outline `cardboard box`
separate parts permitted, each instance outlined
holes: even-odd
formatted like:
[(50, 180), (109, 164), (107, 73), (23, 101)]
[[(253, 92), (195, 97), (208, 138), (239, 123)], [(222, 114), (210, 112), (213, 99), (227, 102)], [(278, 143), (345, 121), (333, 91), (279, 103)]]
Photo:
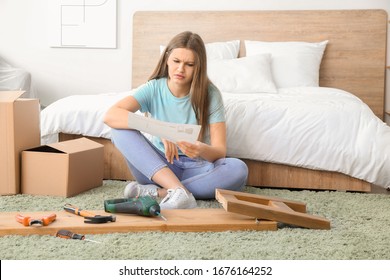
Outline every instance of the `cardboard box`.
[(20, 164), (21, 152), (26, 149), (40, 145), (40, 107), (38, 99), (31, 99), (19, 98), (25, 91), (0, 91), (0, 195), (20, 194)]
[(77, 194), (102, 185), (104, 170), (104, 147), (100, 144), (84, 137), (78, 139), (55, 143), (26, 150), (22, 152), (22, 193), (27, 194), (61, 196), (66, 197), (73, 196)]

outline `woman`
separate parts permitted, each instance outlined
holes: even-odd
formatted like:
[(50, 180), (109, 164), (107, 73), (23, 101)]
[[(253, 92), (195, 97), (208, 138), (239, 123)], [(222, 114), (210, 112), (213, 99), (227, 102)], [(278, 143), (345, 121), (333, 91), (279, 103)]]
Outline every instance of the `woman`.
[[(224, 108), (220, 92), (210, 81), (207, 76), (207, 70), (206, 51), (204, 43), (200, 36), (191, 32), (184, 32), (175, 36), (167, 46), (148, 82), (137, 89), (134, 95), (126, 97), (118, 102), (108, 110), (104, 122), (112, 128), (112, 141), (125, 157), (131, 172), (138, 182), (130, 182), (125, 189), (125, 197), (129, 198), (133, 197), (149, 195), (155, 198), (163, 198), (160, 204), (161, 209), (190, 208), (197, 208), (196, 199), (210, 199), (215, 198), (215, 188), (239, 190), (245, 185), (248, 173), (247, 166), (240, 159), (226, 158), (226, 129)], [(138, 131), (133, 129), (128, 117), (130, 112), (138, 111), (149, 113), (153, 118), (163, 121), (175, 123), (197, 124), (201, 125), (199, 140), (195, 143), (183, 142), (174, 143), (154, 136), (152, 143)]]

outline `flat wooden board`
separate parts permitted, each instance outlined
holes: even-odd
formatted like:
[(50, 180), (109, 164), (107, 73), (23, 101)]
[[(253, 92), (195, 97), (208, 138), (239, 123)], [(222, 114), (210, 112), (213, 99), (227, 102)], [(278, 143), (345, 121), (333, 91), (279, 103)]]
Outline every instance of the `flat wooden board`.
[[(134, 232), (153, 231), (188, 232), (200, 232), (209, 231), (213, 232), (247, 230), (277, 230), (277, 223), (273, 221), (260, 221), (256, 222), (255, 218), (233, 213), (228, 213), (223, 209), (209, 209), (198, 208), (194, 209), (186, 209), (164, 210), (161, 213), (167, 218), (167, 222), (158, 217), (145, 217), (129, 214), (115, 214), (117, 221), (103, 224), (88, 224), (84, 223), (84, 218), (64, 211), (54, 212), (4, 212), (0, 213), (0, 236), (9, 235), (31, 235), (35, 234), (42, 235), (55, 235), (58, 230), (65, 229), (81, 234), (95, 234)], [(18, 213), (35, 218), (40, 218), (55, 212), (57, 219), (51, 225), (39, 227), (30, 226), (26, 227), (16, 221), (15, 217)], [(111, 214), (103, 211), (91, 211), (96, 214), (105, 215)]]

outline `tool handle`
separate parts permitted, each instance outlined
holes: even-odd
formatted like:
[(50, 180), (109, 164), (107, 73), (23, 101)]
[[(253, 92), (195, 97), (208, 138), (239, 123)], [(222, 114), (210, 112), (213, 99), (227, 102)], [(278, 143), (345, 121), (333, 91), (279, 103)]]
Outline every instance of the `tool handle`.
[(29, 216), (22, 216), (21, 214), (17, 214), (15, 217), (16, 221), (24, 225), (24, 226), (28, 226), (30, 225), (30, 221), (31, 217)]
[(156, 200), (148, 196), (143, 197), (126, 199), (121, 198), (117, 199), (104, 200), (104, 207), (106, 212), (116, 213), (120, 213), (135, 214), (142, 216), (159, 216), (160, 212), (160, 207)]
[(15, 217), (16, 221), (17, 221), (25, 226), (46, 226), (53, 222), (56, 218), (56, 213), (55, 215), (54, 213), (47, 216), (37, 219), (33, 218), (29, 216), (24, 216), (20, 214), (17, 214)]
[(74, 233), (68, 230), (60, 230), (56, 232), (56, 237), (64, 238), (65, 239), (73, 239), (84, 240), (85, 238), (85, 236), (83, 235)]
[(71, 213), (84, 217), (93, 217), (96, 215), (92, 213), (85, 210), (83, 210), (77, 207), (70, 204), (66, 204), (65, 206), (64, 204), (64, 210)]
[(42, 222), (44, 226), (46, 226), (50, 224), (51, 223), (56, 220), (56, 214), (52, 213), (54, 214), (51, 214), (42, 218)]

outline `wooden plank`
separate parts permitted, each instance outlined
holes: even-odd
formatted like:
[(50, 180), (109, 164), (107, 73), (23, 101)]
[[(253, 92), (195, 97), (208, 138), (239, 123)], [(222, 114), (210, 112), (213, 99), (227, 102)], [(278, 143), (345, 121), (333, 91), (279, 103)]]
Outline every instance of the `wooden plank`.
[[(224, 231), (255, 230), (259, 231), (268, 230), (277, 231), (277, 223), (273, 221), (264, 221), (262, 220), (258, 222), (252, 217), (227, 212), (223, 209), (209, 209), (197, 208), (195, 209), (186, 209), (164, 210), (161, 212), (167, 219), (167, 221), (157, 217), (145, 217), (136, 215), (124, 214), (116, 214), (116, 222), (103, 224), (88, 224), (84, 223), (84, 218), (64, 211), (50, 212), (23, 212), (22, 215), (38, 218), (54, 213), (57, 215), (57, 219), (51, 225), (40, 227), (26, 227), (16, 221), (15, 217), (18, 212), (4, 212), (0, 213), (0, 236), (11, 235), (55, 235), (58, 230), (63, 229), (71, 230), (76, 233), (85, 234), (121, 233), (132, 232), (154, 231), (171, 232), (201, 232), (208, 231), (217, 232)], [(93, 213), (104, 215), (108, 215), (108, 213), (101, 211), (93, 211)]]
[(276, 208), (282, 209), (286, 211), (294, 212), (294, 210), (292, 209), (284, 203), (279, 201), (274, 201), (270, 200), (268, 204), (270, 206)]
[(216, 199), (223, 204), (225, 204), (229, 201), (235, 199), (242, 201), (252, 202), (258, 204), (268, 205), (270, 201), (281, 202), (285, 204), (290, 208), (298, 212), (306, 213), (306, 205), (305, 203), (293, 200), (289, 200), (277, 197), (265, 196), (260, 195), (234, 191), (220, 189), (216, 189)]
[[(253, 202), (253, 200), (243, 199), (247, 194), (231, 191), (216, 189), (216, 197), (218, 201), (222, 202), (224, 209), (228, 212), (251, 216), (259, 219), (263, 219), (281, 222), (288, 224), (314, 229), (330, 229), (330, 221), (321, 217), (293, 210), (295, 203), (288, 202), (290, 203), (283, 202), (283, 199), (275, 199), (276, 204), (285, 203), (287, 207), (274, 207), (272, 202), (273, 198), (269, 198), (269, 200), (266, 204)], [(262, 201), (264, 201), (264, 197), (262, 197)]]

